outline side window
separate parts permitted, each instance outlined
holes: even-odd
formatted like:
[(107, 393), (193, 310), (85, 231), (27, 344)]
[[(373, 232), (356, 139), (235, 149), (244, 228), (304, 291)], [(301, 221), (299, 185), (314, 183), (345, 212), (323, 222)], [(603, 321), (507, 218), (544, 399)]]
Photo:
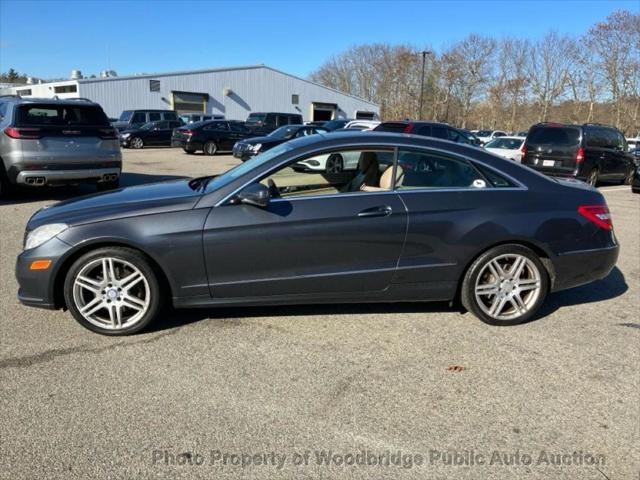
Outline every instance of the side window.
[(448, 139), (451, 141), (458, 143), (466, 143), (465, 139), (455, 130), (450, 128), (448, 130)]
[(434, 126), (433, 129), (433, 137), (444, 139), (448, 139), (447, 128), (442, 126)]
[(161, 114), (158, 112), (150, 112), (149, 115), (149, 121), (157, 121), (161, 120)]
[(277, 118), (277, 125), (280, 126), (288, 125), (289, 123), (289, 117), (285, 115), (278, 115)]
[(147, 122), (146, 113), (142, 112), (138, 112), (133, 115), (131, 122), (132, 123), (136, 124), (137, 123), (145, 123)]
[(398, 159), (398, 167), (396, 171), (396, 188), (400, 190), (405, 189), (432, 188), (484, 188), (488, 186), (483, 176), (469, 162), (438, 154), (421, 151), (400, 149)]
[(169, 128), (169, 122), (165, 121), (160, 121), (156, 124), (156, 128), (160, 129), (161, 130), (165, 130)]
[(273, 114), (267, 114), (265, 119), (264, 121), (264, 125), (268, 127), (273, 127), (271, 128), (278, 126), (276, 123), (276, 116)]
[(166, 112), (162, 114), (164, 120), (177, 120), (177, 116), (176, 112)]
[(239, 123), (230, 123), (230, 128), (232, 132), (237, 133), (245, 133), (247, 130), (247, 128), (243, 125)]
[(286, 198), (313, 195), (357, 194), (359, 192), (371, 192), (386, 191), (392, 189), (393, 150), (339, 150), (309, 157), (299, 158), (292, 163), (270, 174), (260, 182), (270, 187), (272, 197), (279, 198)]
[(506, 134), (503, 132), (495, 132), (494, 137), (494, 138), (497, 137), (505, 136)]
[(7, 110), (7, 103), (0, 103), (0, 120), (4, 118), (6, 116)]

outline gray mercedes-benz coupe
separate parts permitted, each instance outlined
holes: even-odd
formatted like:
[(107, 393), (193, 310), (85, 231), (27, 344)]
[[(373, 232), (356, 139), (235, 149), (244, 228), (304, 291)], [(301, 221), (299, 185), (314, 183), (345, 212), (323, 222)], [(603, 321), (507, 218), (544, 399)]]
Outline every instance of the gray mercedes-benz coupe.
[[(20, 301), (29, 306), (68, 309), (81, 325), (101, 334), (122, 335), (140, 331), (158, 316), (164, 300), (176, 307), (359, 302), (446, 301), (460, 298), (462, 305), (483, 321), (495, 325), (513, 325), (533, 318), (548, 292), (570, 288), (605, 277), (615, 265), (619, 249), (606, 203), (599, 191), (579, 181), (548, 178), (528, 168), (469, 146), (414, 135), (361, 132), (314, 135), (282, 144), (218, 176), (131, 187), (64, 202), (38, 211), (27, 223), (24, 251), (16, 259)], [(359, 154), (358, 166), (335, 173), (315, 170), (302, 172), (291, 167), (302, 160), (309, 164), (328, 155), (349, 156)]]

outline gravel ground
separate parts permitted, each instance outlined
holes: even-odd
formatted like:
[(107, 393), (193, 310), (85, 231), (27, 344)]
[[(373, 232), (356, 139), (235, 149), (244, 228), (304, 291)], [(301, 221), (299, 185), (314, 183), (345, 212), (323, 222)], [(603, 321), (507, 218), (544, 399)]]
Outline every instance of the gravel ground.
[[(549, 296), (542, 319), (513, 328), (490, 327), (443, 304), (300, 306), (170, 312), (150, 333), (124, 338), (105, 338), (81, 328), (67, 313), (26, 308), (17, 303), (13, 269), (27, 219), (38, 207), (93, 190), (85, 188), (26, 191), (17, 201), (0, 203), (0, 385), (0, 479), (168, 478), (353, 479), (498, 478), (627, 479), (639, 476), (639, 357), (640, 197), (624, 187), (603, 187), (622, 248), (617, 268), (604, 281)], [(229, 156), (187, 155), (172, 149), (125, 151), (125, 185), (223, 171), (237, 162)]]

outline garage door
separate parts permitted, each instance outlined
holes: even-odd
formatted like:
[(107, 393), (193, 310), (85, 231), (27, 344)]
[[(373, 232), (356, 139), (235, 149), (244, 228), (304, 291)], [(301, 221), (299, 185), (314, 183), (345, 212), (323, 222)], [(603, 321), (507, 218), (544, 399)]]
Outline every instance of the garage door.
[(206, 112), (207, 103), (209, 95), (208, 94), (188, 92), (183, 92), (173, 91), (173, 110), (174, 110), (180, 113), (202, 113)]
[(311, 117), (313, 121), (328, 121), (334, 119), (337, 109), (337, 104), (332, 104), (316, 102), (312, 102), (311, 107)]

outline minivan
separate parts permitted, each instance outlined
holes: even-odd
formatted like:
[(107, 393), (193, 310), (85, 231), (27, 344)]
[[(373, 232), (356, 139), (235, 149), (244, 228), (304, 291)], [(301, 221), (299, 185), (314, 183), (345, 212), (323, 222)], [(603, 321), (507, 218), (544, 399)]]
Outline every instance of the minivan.
[(299, 125), (303, 124), (302, 115), (289, 113), (266, 112), (256, 112), (249, 115), (245, 123), (246, 127), (250, 129), (254, 133), (258, 135), (264, 135), (268, 134), (282, 126), (296, 124), (294, 125)]
[(146, 123), (150, 122), (163, 120), (174, 121), (179, 121), (178, 116), (176, 112), (171, 110), (145, 109), (138, 109), (134, 110), (126, 110), (122, 112), (117, 122), (111, 124), (120, 131), (138, 128)]
[(614, 127), (600, 124), (583, 124), (540, 123), (531, 127), (522, 148), (522, 164), (548, 175), (577, 178), (594, 186), (600, 181), (612, 181), (630, 184), (634, 169), (633, 155), (629, 154), (626, 141), (622, 133)]

